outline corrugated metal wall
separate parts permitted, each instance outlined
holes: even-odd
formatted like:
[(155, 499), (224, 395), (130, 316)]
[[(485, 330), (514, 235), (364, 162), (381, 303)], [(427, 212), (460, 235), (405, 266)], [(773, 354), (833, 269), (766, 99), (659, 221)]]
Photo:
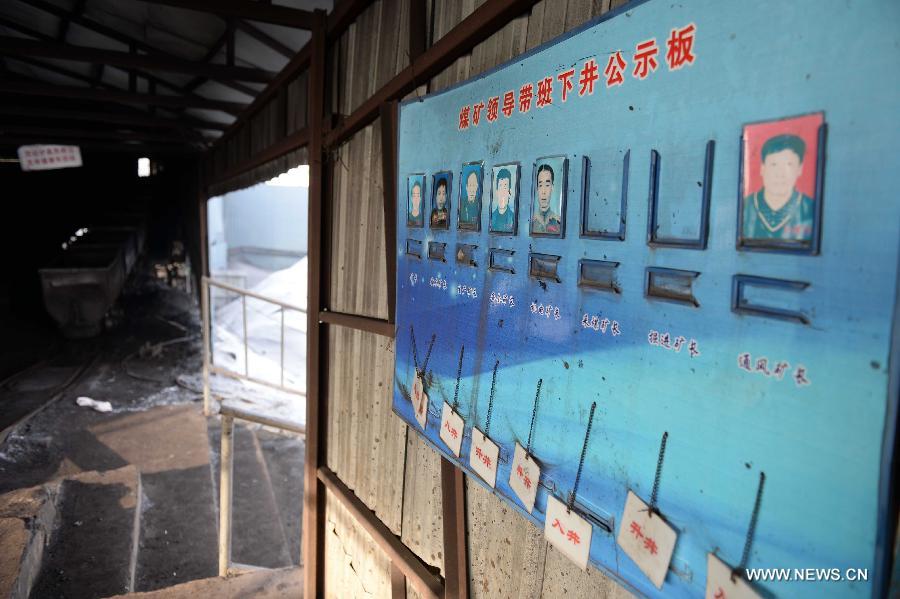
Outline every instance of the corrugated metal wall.
[[(443, 571), (443, 542), (439, 458), (391, 412), (393, 341), (375, 334), (331, 326), (329, 344), (327, 464), (384, 523), (425, 562)], [(594, 569), (583, 572), (543, 541), (543, 532), (523, 519), (476, 483), (467, 481), (467, 531), (471, 597), (622, 597), (630, 594)], [(332, 250), (330, 308), (335, 311), (387, 318), (383, 227), (380, 123), (376, 121), (333, 152)], [(372, 5), (339, 40), (333, 66), (338, 78), (333, 110), (346, 115), (408, 64), (408, 0), (383, 0)], [(436, 91), (498, 65), (622, 3), (614, 0), (545, 0), (535, 5), (530, 14), (516, 19), (432, 80), (428, 91)], [(390, 561), (333, 497), (326, 507), (326, 589), (329, 597), (390, 597)], [(431, 0), (428, 7), (429, 44), (439, 39), (482, 3), (478, 0), (445, 1)], [(417, 597), (411, 587), (407, 596)]]

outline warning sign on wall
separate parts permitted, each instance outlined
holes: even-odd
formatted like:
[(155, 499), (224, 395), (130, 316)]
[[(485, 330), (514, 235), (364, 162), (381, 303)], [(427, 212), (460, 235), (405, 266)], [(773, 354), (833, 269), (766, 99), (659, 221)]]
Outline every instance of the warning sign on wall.
[(82, 160), (79, 146), (61, 145), (28, 145), (19, 147), (18, 156), (23, 171), (35, 171), (77, 167), (82, 167)]

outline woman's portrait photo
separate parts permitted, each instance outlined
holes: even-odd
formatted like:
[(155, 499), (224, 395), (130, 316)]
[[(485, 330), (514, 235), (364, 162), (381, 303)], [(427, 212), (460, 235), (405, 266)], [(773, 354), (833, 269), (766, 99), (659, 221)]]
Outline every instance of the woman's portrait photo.
[(741, 204), (739, 211), (738, 244), (739, 249), (785, 250), (816, 254), (819, 216), (821, 212), (819, 189), (823, 166), (821, 162), (824, 125), (824, 114), (817, 113), (792, 118), (746, 125), (742, 135)]
[(531, 211), (530, 232), (532, 236), (542, 236), (563, 237), (564, 223), (567, 160), (564, 156), (540, 158), (534, 165), (533, 194)]
[(438, 172), (433, 177), (433, 184), (432, 188), (433, 192), (432, 203), (430, 218), (430, 227), (433, 229), (449, 229), (450, 216), (450, 206), (449, 201), (452, 176), (451, 172)]
[(481, 231), (481, 217), (483, 174), (483, 162), (472, 162), (464, 164), (462, 168), (459, 189), (458, 218), (458, 230)]
[(425, 174), (415, 174), (409, 176), (407, 181), (408, 195), (407, 226), (413, 228), (420, 228), (424, 226), (424, 212), (423, 199), (425, 188)]

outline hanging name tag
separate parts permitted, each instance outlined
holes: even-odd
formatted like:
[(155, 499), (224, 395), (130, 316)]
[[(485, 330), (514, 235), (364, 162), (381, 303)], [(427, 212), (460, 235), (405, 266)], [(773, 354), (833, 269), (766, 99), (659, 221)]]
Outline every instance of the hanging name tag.
[(424, 386), (420, 375), (417, 373), (415, 376), (412, 387), (412, 401), (416, 419), (420, 426), (424, 429), (426, 428), (428, 405), (428, 397), (424, 390)]
[(732, 581), (732, 569), (712, 553), (709, 553), (707, 561), (708, 567), (705, 599), (760, 599), (760, 595), (755, 592), (747, 581), (742, 577), (735, 576)]
[(592, 527), (590, 523), (579, 516), (573, 511), (568, 511), (567, 506), (553, 496), (548, 496), (548, 501), (545, 520), (544, 534), (548, 541), (582, 569), (586, 571), (592, 534)]
[(620, 525), (617, 543), (638, 566), (643, 573), (654, 583), (657, 588), (661, 588), (667, 573), (677, 536), (676, 531), (658, 514), (651, 515), (648, 505), (632, 492), (628, 491), (625, 507)]
[(447, 402), (443, 402), (442, 419), (440, 433), (440, 438), (448, 447), (456, 457), (459, 457), (462, 443), (464, 427), (464, 422), (461, 416), (455, 412)]
[(470, 451), (470, 465), (475, 472), (482, 478), (494, 489), (496, 482), (497, 465), (499, 454), (499, 447), (485, 435), (477, 427), (472, 429), (472, 439)]
[(540, 472), (540, 468), (535, 461), (528, 456), (526, 450), (516, 441), (509, 483), (511, 488), (522, 502), (527, 511), (531, 514), (535, 502)]

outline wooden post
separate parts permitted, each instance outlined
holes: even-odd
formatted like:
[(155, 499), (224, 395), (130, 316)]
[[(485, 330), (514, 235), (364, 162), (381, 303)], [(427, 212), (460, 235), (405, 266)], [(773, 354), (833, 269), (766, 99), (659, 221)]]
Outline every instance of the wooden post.
[(321, 329), (318, 317), (322, 302), (321, 275), (322, 253), (324, 248), (322, 232), (323, 180), (323, 109), (325, 81), (325, 12), (318, 9), (314, 14), (311, 45), (311, 54), (308, 83), (309, 173), (309, 230), (308, 289), (309, 297), (307, 335), (307, 422), (303, 523), (304, 597), (324, 597), (324, 555), (325, 489), (318, 477), (318, 469), (325, 459), (325, 435), (324, 424), (327, 420), (326, 393), (321, 385), (327, 357), (327, 338), (321, 338)]

